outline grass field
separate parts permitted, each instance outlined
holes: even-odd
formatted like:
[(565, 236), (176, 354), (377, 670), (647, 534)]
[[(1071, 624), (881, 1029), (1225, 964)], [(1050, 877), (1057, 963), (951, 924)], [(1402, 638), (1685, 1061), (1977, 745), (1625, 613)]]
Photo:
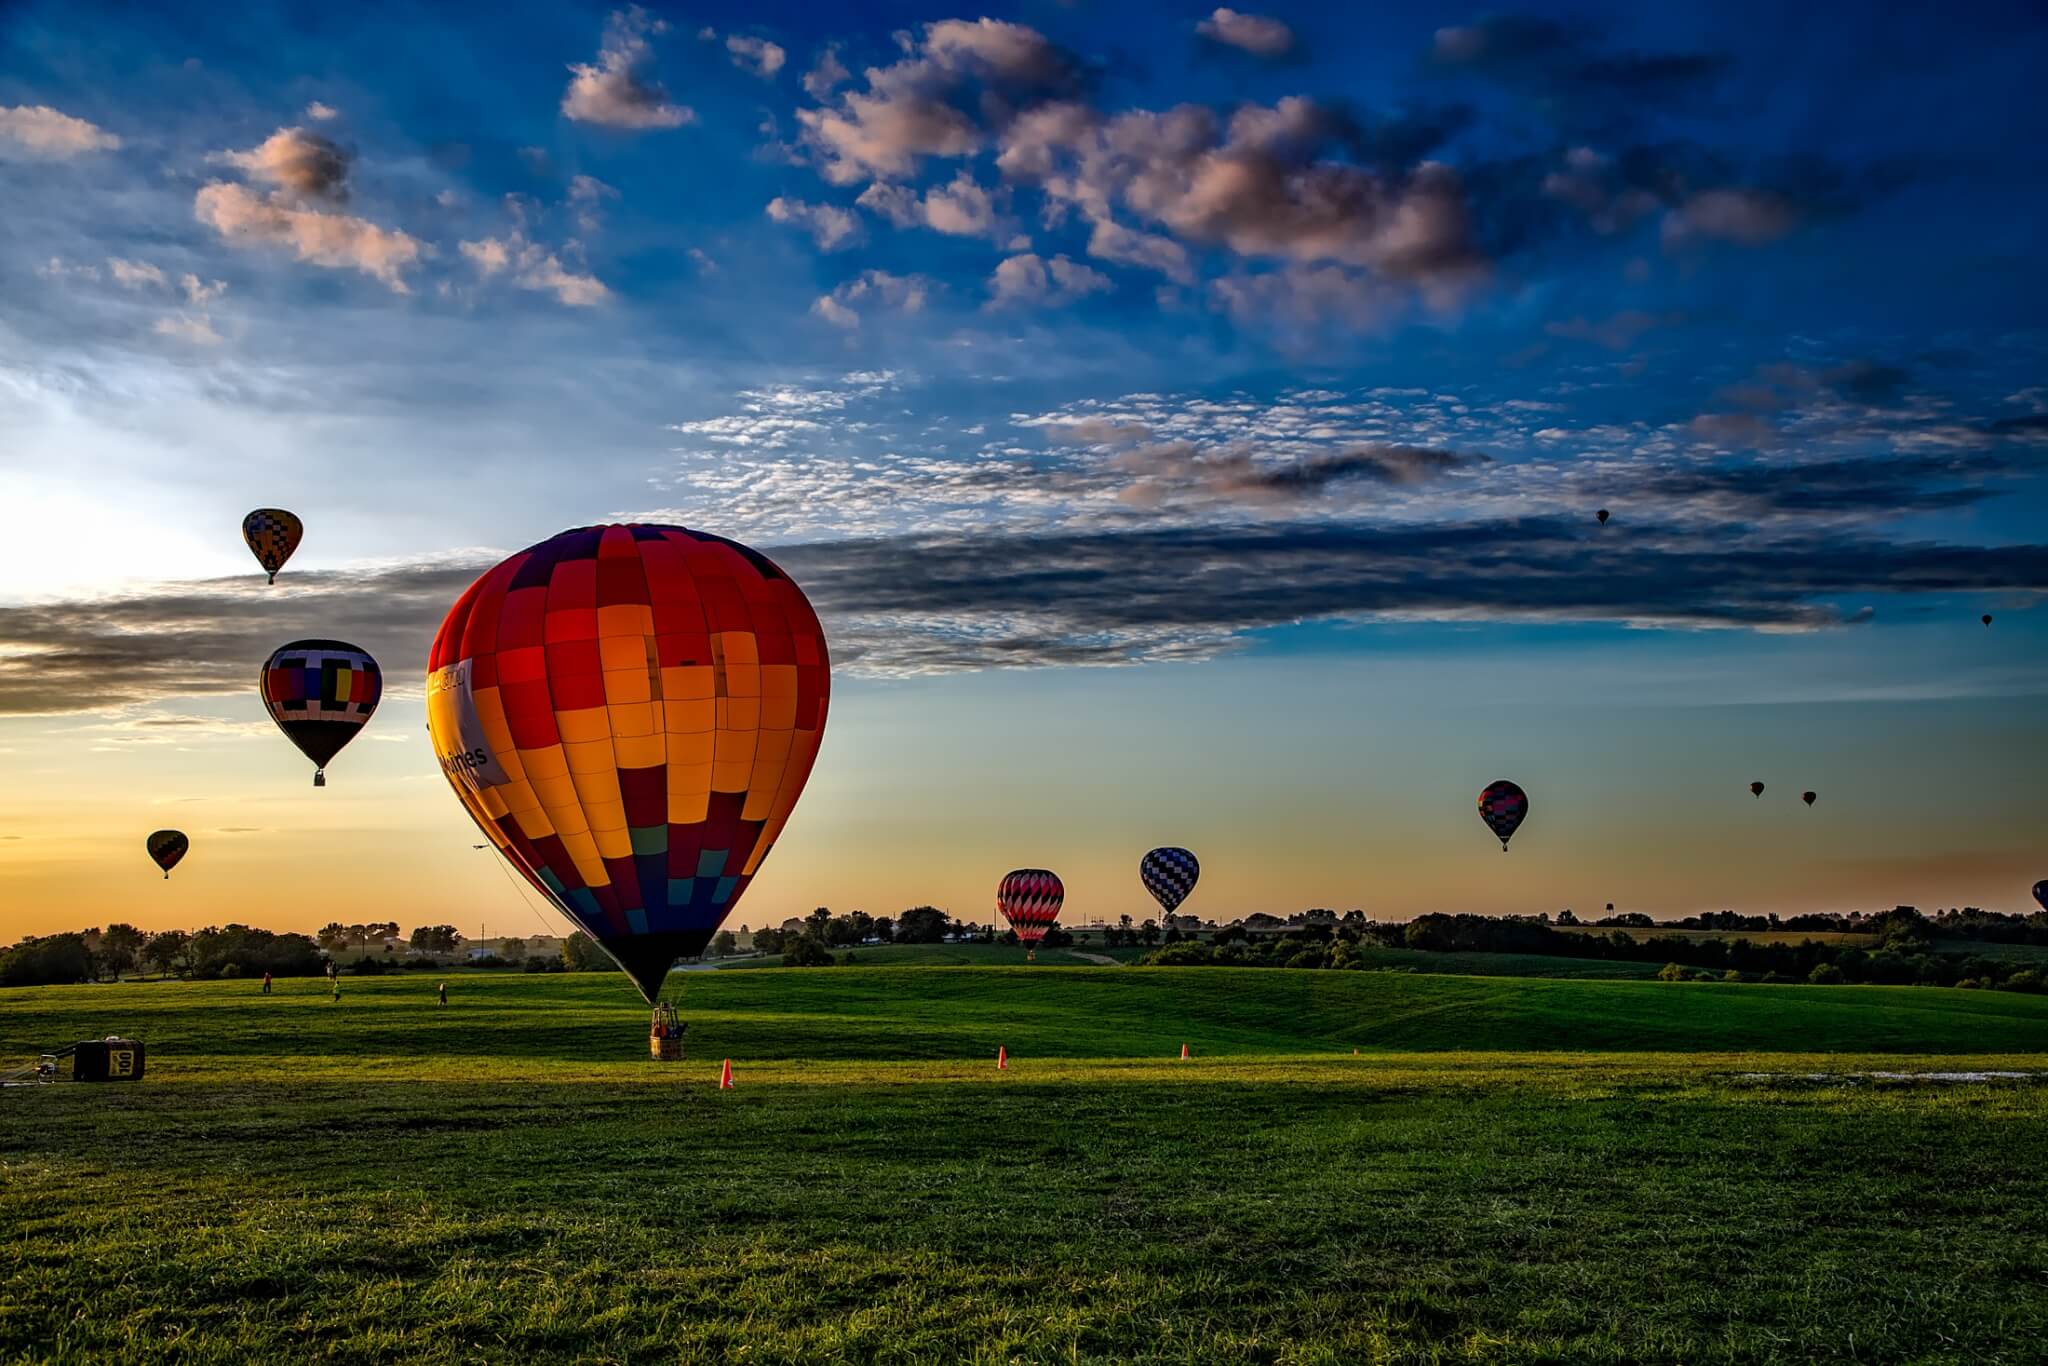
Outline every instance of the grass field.
[[(1483, 952), (1438, 952), (1364, 945), (1354, 948), (1354, 955), (1370, 969), (1482, 976), (1536, 976), (1652, 979), (1662, 964)], [(1023, 951), (1017, 947), (988, 944), (894, 944), (835, 951), (839, 956), (852, 951), (859, 966), (974, 966), (1009, 967), (1023, 966)], [(1049, 966), (1102, 966), (1105, 957), (1121, 964), (1135, 963), (1152, 950), (1142, 947), (1116, 947), (1082, 944), (1072, 949), (1039, 949), (1037, 962)], [(779, 954), (714, 963), (721, 969), (781, 966)]]
[[(669, 1068), (644, 1061), (644, 1009), (616, 975), (461, 975), (443, 1011), (421, 978), (346, 979), (338, 1006), (314, 984), (140, 984), (0, 994), (0, 1058), (119, 1029), (149, 1041), (150, 1078), (134, 1088), (67, 1086), (0, 1092), (0, 1359), (364, 1361), (2039, 1362), (2048, 1315), (2048, 1084), (2028, 1080), (1933, 1084), (1850, 1077), (1872, 1071), (2048, 1070), (2048, 998), (1953, 990), (1538, 980), (1390, 973), (1072, 968), (1041, 966), (709, 972), (679, 976), (693, 1059)], [(717, 1060), (730, 1056), (739, 1087), (716, 1090)]]
[[(1836, 945), (1874, 947), (1879, 943), (1879, 935), (1828, 931), (1766, 931), (1677, 929), (1659, 926), (1652, 928), (1630, 927), (1621, 931), (1640, 941), (1652, 938), (1676, 938), (1696, 941), (1745, 939), (1756, 944), (1796, 944), (1812, 941)], [(1614, 928), (1588, 925), (1560, 925), (1552, 927), (1562, 932), (1604, 937), (1614, 933)]]

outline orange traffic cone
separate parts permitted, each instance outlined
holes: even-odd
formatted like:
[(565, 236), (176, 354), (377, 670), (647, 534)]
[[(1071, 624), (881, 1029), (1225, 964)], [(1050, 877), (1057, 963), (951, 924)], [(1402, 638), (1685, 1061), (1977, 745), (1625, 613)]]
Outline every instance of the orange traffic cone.
[(723, 1063), (719, 1085), (720, 1089), (734, 1089), (731, 1061), (727, 1058)]
[(1188, 1060), (1190, 1056), (1189, 1048), (1187, 1043), (1182, 1042), (1180, 1056), (1181, 1060)]
[(998, 1059), (997, 1064), (998, 1070), (1007, 1070), (1007, 1055), (1006, 1046), (999, 1045)]

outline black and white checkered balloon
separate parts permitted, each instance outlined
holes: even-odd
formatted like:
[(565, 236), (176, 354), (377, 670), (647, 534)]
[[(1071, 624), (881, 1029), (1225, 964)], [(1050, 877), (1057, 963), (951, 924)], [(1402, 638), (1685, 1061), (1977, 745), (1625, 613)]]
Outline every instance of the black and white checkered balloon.
[(1172, 914), (1193, 890), (1199, 877), (1199, 864), (1192, 851), (1177, 847), (1159, 847), (1145, 853), (1140, 864), (1140, 876), (1145, 887), (1167, 914)]

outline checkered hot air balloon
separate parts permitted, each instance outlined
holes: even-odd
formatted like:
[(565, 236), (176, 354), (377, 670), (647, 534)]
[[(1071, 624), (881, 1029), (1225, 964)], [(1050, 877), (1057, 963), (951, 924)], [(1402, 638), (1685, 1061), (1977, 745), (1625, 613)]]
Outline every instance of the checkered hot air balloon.
[(268, 582), (274, 584), (278, 572), (295, 551), (303, 535), (303, 525), (296, 515), (286, 510), (273, 508), (259, 508), (247, 514), (243, 520), (242, 531), (245, 541), (268, 575)]
[(341, 641), (313, 639), (292, 642), (275, 650), (263, 666), (260, 682), (264, 704), (281, 731), (316, 765), (314, 786), (325, 786), (325, 767), (360, 731), (374, 713), (381, 695), (381, 671), (374, 658), (358, 647)]
[(168, 879), (171, 870), (189, 851), (189, 839), (183, 832), (175, 830), (159, 830), (148, 835), (144, 844), (151, 859), (163, 870), (164, 878)]
[(1199, 863), (1191, 851), (1178, 847), (1159, 847), (1151, 850), (1142, 857), (1139, 870), (1142, 883), (1166, 914), (1171, 915), (1193, 890), (1199, 878)]
[(1000, 881), (997, 896), (997, 906), (1021, 943), (1033, 950), (1057, 920), (1064, 898), (1063, 882), (1054, 872), (1042, 869), (1020, 869), (1009, 873)]
[(1488, 785), (1478, 797), (1478, 810), (1485, 823), (1500, 840), (1503, 852), (1507, 850), (1509, 841), (1528, 813), (1529, 803), (1526, 793), (1516, 784), (1507, 780), (1498, 780)]
[(827, 711), (830, 663), (820, 623), (800, 588), (768, 558), (734, 541), (674, 526), (610, 525), (567, 531), (504, 560), (470, 587), (447, 614), (431, 651), (427, 684), (428, 723), (436, 753), (458, 799), (499, 852), (565, 916), (608, 951), (652, 1003), (675, 959), (700, 953), (741, 898), (785, 826), (817, 756)]

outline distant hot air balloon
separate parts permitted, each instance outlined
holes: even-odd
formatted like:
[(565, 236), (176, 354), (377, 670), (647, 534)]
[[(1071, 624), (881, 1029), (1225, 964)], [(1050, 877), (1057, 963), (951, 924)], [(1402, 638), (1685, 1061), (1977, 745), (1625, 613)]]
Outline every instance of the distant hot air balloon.
[(260, 508), (247, 514), (243, 520), (242, 531), (246, 543), (268, 575), (268, 582), (274, 585), (276, 575), (299, 545), (304, 527), (296, 515), (284, 509)]
[(262, 697), (271, 717), (291, 741), (316, 765), (314, 786), (325, 786), (324, 767), (354, 738), (375, 712), (381, 693), (381, 672), (375, 660), (360, 648), (337, 640), (297, 640), (276, 650), (265, 663), (261, 676)]
[(1810, 790), (1802, 792), (1802, 801), (1810, 807), (1814, 804), (1817, 799), (1817, 792)]
[(1601, 509), (1596, 512), (1596, 517), (1600, 525), (1604, 525), (1609, 521), (1610, 513), (1607, 509)]
[(1498, 780), (1486, 787), (1479, 796), (1478, 809), (1485, 823), (1501, 841), (1503, 852), (1507, 850), (1509, 841), (1528, 813), (1529, 803), (1525, 792), (1516, 784), (1507, 780)]
[(999, 882), (997, 906), (1023, 945), (1032, 951), (1056, 921), (1063, 904), (1064, 888), (1060, 878), (1053, 872), (1041, 869), (1021, 869), (1010, 872)]
[(2034, 898), (2044, 911), (2048, 911), (2048, 879), (2044, 879), (2033, 885), (2032, 892)]
[(566, 531), (509, 558), (478, 579), (451, 608), (431, 649), (426, 708), (434, 749), (456, 795), (492, 845), (560, 912), (606, 950), (652, 1004), (676, 958), (699, 955), (737, 903), (785, 827), (819, 750), (830, 691), (827, 645), (815, 613), (797, 585), (768, 558), (736, 542), (680, 527), (614, 524)]
[(1985, 614), (1981, 617), (1981, 621), (1984, 626), (1989, 627), (1993, 621), (1993, 616), (1989, 614)]
[(168, 879), (171, 870), (189, 851), (189, 839), (183, 832), (175, 830), (159, 830), (148, 835), (144, 844), (150, 857), (163, 871), (164, 879)]
[(1749, 783), (1749, 789), (1754, 797), (1760, 797), (1765, 788), (1765, 784), (1760, 781)]
[(1161, 847), (1152, 849), (1142, 857), (1139, 870), (1142, 883), (1167, 915), (1171, 915), (1193, 890), (1199, 878), (1199, 863), (1192, 851), (1177, 847)]

